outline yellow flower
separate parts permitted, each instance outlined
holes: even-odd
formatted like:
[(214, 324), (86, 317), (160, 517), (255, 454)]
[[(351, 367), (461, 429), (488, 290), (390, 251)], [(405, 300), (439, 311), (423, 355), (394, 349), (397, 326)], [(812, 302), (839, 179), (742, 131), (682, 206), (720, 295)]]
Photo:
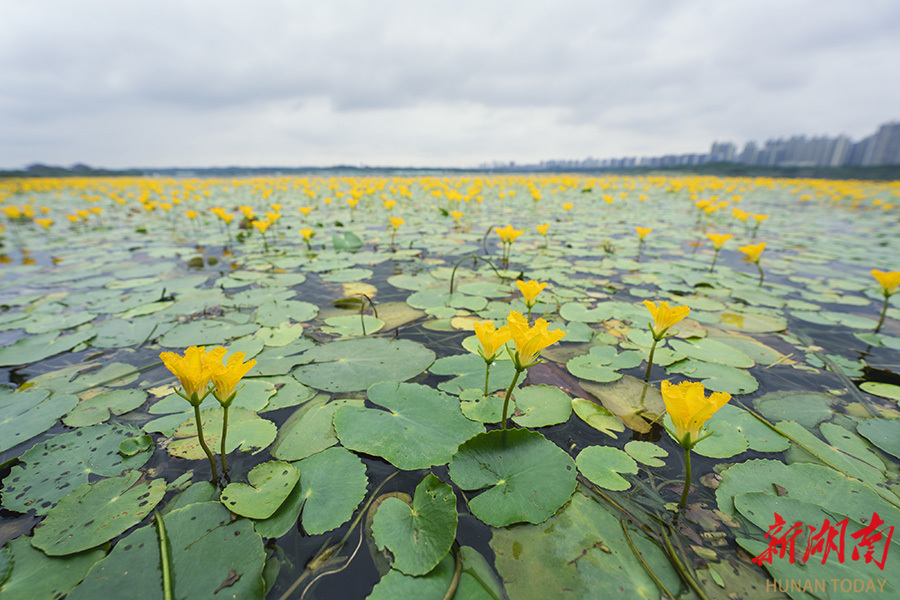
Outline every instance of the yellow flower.
[(639, 236), (640, 240), (643, 240), (651, 231), (652, 233), (652, 228), (639, 227), (635, 227), (636, 232)]
[(736, 207), (733, 207), (732, 212), (734, 217), (743, 222), (746, 222), (751, 215), (751, 213), (742, 210)]
[(881, 286), (884, 295), (889, 296), (897, 292), (900, 287), (900, 271), (883, 272), (883, 271), (872, 269), (871, 274)]
[(548, 323), (543, 319), (538, 319), (533, 327), (529, 327), (528, 323), (522, 314), (517, 311), (512, 311), (509, 315), (507, 320), (512, 339), (515, 344), (516, 351), (513, 357), (516, 369), (520, 371), (536, 363), (537, 356), (545, 348), (565, 337), (565, 332), (559, 329), (547, 331)]
[(282, 205), (278, 203), (271, 203), (270, 206), (274, 212), (280, 212), (282, 208)]
[(459, 211), (451, 211), (451, 215), (457, 224), (463, 215), (463, 212)]
[(87, 219), (91, 213), (90, 212), (89, 210), (83, 209), (76, 209), (76, 213), (83, 219)]
[(643, 303), (651, 314), (655, 322), (651, 326), (651, 331), (655, 339), (662, 339), (668, 329), (682, 320), (691, 312), (689, 306), (676, 306), (670, 307), (667, 301), (660, 302), (659, 305), (646, 299)]
[(713, 200), (700, 200), (696, 202), (695, 203), (696, 208), (700, 210), (705, 210), (705, 209), (713, 204)]
[(34, 222), (39, 225), (46, 230), (50, 230), (49, 229), (53, 222), (53, 219), (45, 218), (41, 218), (37, 219), (34, 219)]
[(218, 365), (213, 365), (211, 380), (214, 386), (213, 394), (220, 403), (224, 406), (229, 406), (234, 399), (236, 386), (247, 372), (256, 364), (255, 359), (245, 363), (243, 362), (245, 353), (241, 352), (236, 352), (229, 357), (227, 364), (223, 366), (220, 359)]
[(217, 348), (208, 354), (203, 347), (192, 346), (187, 349), (183, 357), (171, 352), (161, 352), (160, 358), (169, 371), (173, 373), (179, 380), (184, 390), (184, 397), (194, 405), (198, 405), (206, 395), (208, 384), (213, 373), (211, 367), (217, 356), (219, 363), (226, 352), (224, 348)]
[(752, 216), (756, 221), (758, 224), (765, 220), (769, 218), (769, 215), (763, 214), (753, 214)]
[(672, 420), (675, 427), (675, 437), (682, 447), (689, 450), (700, 440), (700, 432), (707, 420), (732, 398), (728, 393), (720, 392), (714, 392), (707, 399), (704, 386), (698, 382), (684, 382), (677, 385), (673, 385), (664, 380), (661, 385), (661, 391), (666, 409)]
[(253, 220), (251, 223), (256, 229), (260, 231), (263, 235), (271, 224), (271, 222), (266, 220)]
[(384, 208), (388, 210), (390, 210), (397, 204), (397, 200), (385, 200), (383, 203)]
[(512, 227), (512, 225), (507, 225), (506, 227), (502, 228), (495, 227), (494, 230), (500, 237), (503, 243), (511, 244), (525, 231), (521, 230), (517, 230)]
[(222, 207), (216, 207), (209, 210), (223, 221), (228, 225), (234, 217), (234, 215), (226, 212)]
[(304, 239), (304, 240), (308, 241), (315, 236), (315, 231), (310, 228), (304, 228), (299, 230), (299, 232)]
[(473, 328), (480, 343), (479, 354), (488, 362), (493, 362), (498, 352), (511, 338), (511, 333), (509, 327), (505, 325), (496, 330), (493, 322), (488, 321), (486, 322), (477, 322), (473, 324)]
[(517, 280), (516, 283), (525, 300), (526, 306), (531, 307), (535, 304), (537, 297), (547, 285), (547, 283), (541, 283), (537, 281), (530, 281), (526, 282), (521, 280)]
[(192, 210), (189, 210), (185, 211), (186, 216), (191, 220), (193, 220), (199, 213), (196, 211)]
[(564, 204), (563, 203), (562, 208), (567, 211), (571, 210), (574, 206), (575, 205), (571, 202), (568, 202)]
[(766, 242), (759, 242), (761, 243), (742, 246), (737, 249), (746, 255), (744, 259), (754, 263), (759, 263), (760, 257), (766, 246)]
[(66, 216), (70, 221), (72, 223), (79, 221), (79, 219), (78, 215), (68, 214)]
[(271, 223), (277, 222), (276, 221), (281, 218), (281, 214), (277, 212), (266, 212), (266, 216), (268, 221)]
[(90, 212), (91, 212), (98, 215), (102, 212), (102, 207), (91, 207), (89, 208)]
[(255, 215), (254, 209), (252, 207), (244, 205), (238, 207), (239, 209), (246, 219), (252, 220)]
[(395, 231), (404, 223), (405, 223), (405, 220), (401, 218), (397, 217), (390, 217), (390, 221), (391, 225)]
[(298, 209), (304, 216), (308, 216), (312, 209), (312, 207), (306, 206), (300, 206), (302, 207), (298, 207)]
[(536, 228), (538, 231), (542, 236), (546, 236), (549, 227), (549, 223), (546, 223), (541, 225), (537, 225)]
[(20, 210), (17, 206), (10, 205), (2, 208), (2, 212), (10, 219), (18, 219), (22, 214)]
[(346, 199), (346, 203), (351, 207), (349, 208), (353, 208), (358, 204), (359, 200), (356, 198), (352, 198), (352, 197)]
[(708, 233), (707, 237), (713, 244), (715, 249), (717, 250), (721, 249), (724, 244), (734, 236), (731, 234), (722, 234)]

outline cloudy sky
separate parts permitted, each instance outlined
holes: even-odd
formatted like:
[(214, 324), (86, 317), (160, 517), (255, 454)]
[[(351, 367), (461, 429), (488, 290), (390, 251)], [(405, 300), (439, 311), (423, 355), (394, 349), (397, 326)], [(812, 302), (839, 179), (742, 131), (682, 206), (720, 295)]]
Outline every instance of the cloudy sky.
[(351, 164), (433, 166), (472, 166), (491, 160), (530, 162), (544, 159), (654, 155), (706, 151), (713, 140), (747, 141), (794, 134), (865, 137), (881, 123), (900, 119), (900, 2), (894, 0), (587, 0), (580, 1), (302, 0), (0, 0), (0, 168), (18, 168), (33, 162), (66, 165), (79, 162), (108, 167), (311, 165)]

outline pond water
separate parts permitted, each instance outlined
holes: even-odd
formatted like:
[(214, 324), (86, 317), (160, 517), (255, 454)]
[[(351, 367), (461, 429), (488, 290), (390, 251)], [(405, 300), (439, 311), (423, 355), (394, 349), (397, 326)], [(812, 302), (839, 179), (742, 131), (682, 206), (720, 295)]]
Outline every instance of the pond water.
[[(10, 208), (0, 264), (0, 453), (0, 589), (4, 598), (93, 597), (128, 587), (142, 597), (163, 597), (165, 563), (178, 597), (341, 598), (443, 597), (453, 588), (457, 598), (607, 597), (661, 598), (889, 597), (900, 592), (892, 527), (899, 522), (900, 295), (886, 301), (870, 270), (900, 270), (898, 183), (680, 177), (480, 176), (441, 177), (279, 178), (245, 180), (15, 180), (0, 184), (1, 206)], [(255, 361), (229, 415), (226, 489), (210, 486), (211, 467), (199, 446), (193, 412), (158, 355), (194, 346), (221, 346)], [(513, 362), (503, 355), (491, 367), (489, 399), (473, 322), (506, 323), (510, 311), (528, 312), (515, 280), (547, 282), (531, 312), (567, 334), (517, 381), (508, 434), (497, 431)], [(677, 510), (685, 475), (685, 453), (671, 435), (660, 388), (660, 381), (695, 381), (732, 397), (705, 425), (710, 435), (691, 452), (692, 484), (685, 509)], [(652, 340), (644, 300), (691, 308), (655, 351), (648, 385), (643, 383)], [(762, 561), (776, 513), (797, 529), (795, 562), (784, 555)], [(844, 524), (846, 552), (816, 550), (814, 534), (825, 521)], [(217, 455), (223, 411), (211, 396), (202, 403), (205, 436)], [(509, 225), (524, 232), (508, 245), (509, 263), (495, 229)], [(154, 509), (163, 514), (169, 558), (162, 559)], [(737, 248), (766, 243), (757, 268)], [(733, 234), (715, 254), (708, 233)], [(859, 547), (859, 535), (878, 515), (882, 522)], [(236, 215), (227, 227), (211, 207)], [(314, 230), (308, 249), (298, 229)], [(241, 205), (260, 215), (242, 221)], [(641, 241), (634, 227), (653, 228)], [(53, 218), (46, 230), (32, 219)]]

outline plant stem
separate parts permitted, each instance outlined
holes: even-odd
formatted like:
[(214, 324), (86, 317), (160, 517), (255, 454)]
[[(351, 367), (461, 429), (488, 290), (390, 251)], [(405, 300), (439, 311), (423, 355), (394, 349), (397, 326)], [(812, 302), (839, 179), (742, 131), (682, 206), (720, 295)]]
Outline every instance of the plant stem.
[(162, 517), (156, 512), (154, 512), (154, 519), (156, 523), (159, 540), (161, 560), (161, 567), (163, 583), (163, 590), (164, 600), (173, 600), (173, 591), (168, 539)]
[(679, 511), (685, 507), (691, 484), (691, 451), (686, 448), (684, 449), (685, 455), (685, 481), (683, 491), (678, 505)]
[(712, 273), (716, 264), (719, 251), (718, 247), (715, 251), (714, 258), (708, 272)]
[(210, 463), (214, 482), (218, 485), (218, 470), (213, 456), (205, 441), (202, 429), (201, 418), (199, 404), (194, 405), (195, 417), (198, 433), (198, 439), (201, 446), (208, 458)]
[(761, 286), (763, 282), (763, 271), (759, 262), (757, 260), (756, 265), (758, 268), (759, 273), (760, 277), (759, 278), (758, 287), (762, 287)]
[(507, 391), (504, 401), (503, 411), (502, 416), (502, 426), (501, 428), (505, 430), (507, 427), (507, 423), (508, 407), (512, 392), (517, 382), (520, 374), (524, 371), (517, 368), (513, 379)]
[(491, 362), (486, 362), (486, 371), (484, 389), (484, 397), (487, 398), (489, 391), (489, 375), (491, 364)]
[(220, 449), (222, 462), (223, 474), (227, 474), (226, 451), (226, 438), (228, 423), (228, 413), (229, 407), (224, 405), (222, 436), (221, 434), (221, 444)]
[(884, 297), (884, 302), (883, 306), (878, 323), (873, 333), (878, 333), (884, 321), (889, 301), (889, 295), (885, 294)]
[(649, 381), (649, 378), (653, 362), (653, 358), (655, 350), (658, 340), (654, 337), (653, 341), (648, 358), (648, 362), (646, 371), (645, 376), (645, 382)]

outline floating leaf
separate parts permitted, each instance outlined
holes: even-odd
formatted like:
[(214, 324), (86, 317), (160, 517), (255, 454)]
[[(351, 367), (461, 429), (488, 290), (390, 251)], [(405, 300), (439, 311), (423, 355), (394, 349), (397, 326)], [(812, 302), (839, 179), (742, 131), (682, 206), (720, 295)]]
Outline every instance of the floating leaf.
[[(226, 442), (226, 454), (239, 448), (244, 452), (258, 453), (267, 447), (274, 441), (277, 434), (277, 428), (273, 422), (260, 418), (256, 413), (240, 408), (232, 407), (229, 411), (229, 421)], [(175, 439), (166, 447), (170, 456), (192, 460), (203, 460), (208, 458), (199, 443), (195, 419), (190, 419), (177, 428), (174, 434)], [(218, 407), (200, 412), (205, 440), (209, 447), (220, 448), (223, 419), (223, 410)]]
[(95, 333), (92, 329), (59, 336), (55, 331), (47, 333), (25, 337), (5, 347), (0, 348), (0, 367), (25, 365), (43, 360), (50, 357), (70, 350), (94, 337)]
[(3, 501), (4, 508), (24, 513), (33, 508), (38, 515), (43, 515), (75, 487), (88, 482), (90, 475), (111, 477), (121, 475), (124, 471), (140, 467), (150, 458), (151, 454), (142, 452), (132, 457), (124, 457), (119, 454), (120, 444), (126, 440), (141, 436), (140, 430), (130, 425), (116, 424), (101, 424), (61, 434), (35, 446), (23, 454), (4, 480)]
[(580, 398), (573, 398), (572, 401), (573, 410), (583, 421), (595, 429), (604, 433), (616, 440), (615, 432), (621, 432), (625, 430), (625, 426), (619, 418), (614, 415), (607, 409), (594, 402)]
[[(437, 359), (429, 368), (430, 372), (436, 375), (455, 375), (453, 379), (441, 382), (436, 386), (442, 391), (453, 394), (459, 395), (463, 390), (480, 388), (483, 393), (486, 370), (485, 362), (482, 357), (475, 354), (458, 354)], [(491, 367), (488, 388), (489, 392), (506, 389), (512, 380), (515, 371), (511, 361), (496, 360)]]
[(5, 600), (33, 600), (45, 598), (62, 598), (83, 579), (93, 565), (103, 558), (105, 552), (101, 549), (91, 550), (62, 558), (49, 556), (31, 546), (31, 538), (23, 536), (9, 542), (5, 547), (11, 554), (9, 566), (12, 570), (7, 579), (0, 578), (0, 595)]
[[(422, 576), (414, 576), (406, 575), (395, 569), (391, 569), (375, 586), (367, 600), (394, 600), (398, 598), (443, 599), (454, 578), (455, 560), (451, 552), (432, 571)], [(454, 598), (461, 600), (499, 600), (504, 597), (502, 589), (492, 570), (483, 557), (470, 547), (464, 545), (461, 549), (462, 563), (462, 570)]]
[(294, 488), (300, 477), (299, 471), (291, 464), (281, 461), (269, 461), (255, 466), (247, 475), (249, 484), (239, 483), (229, 483), (222, 492), (220, 500), (230, 511), (242, 516), (257, 519), (267, 519), (282, 505)]
[(294, 527), (302, 511), (302, 527), (308, 535), (317, 535), (335, 529), (350, 519), (365, 496), (368, 481), (365, 466), (355, 454), (341, 447), (332, 447), (298, 462), (293, 463), (300, 475), (300, 480), (288, 497), (272, 516), (256, 524), (256, 531), (265, 537), (281, 537)]
[(640, 353), (632, 351), (625, 352), (618, 354), (613, 346), (594, 346), (587, 355), (575, 357), (566, 363), (566, 367), (571, 374), (580, 378), (601, 382), (612, 382), (621, 378), (623, 374), (616, 372), (621, 369), (633, 368), (639, 366), (643, 360)]
[[(262, 575), (266, 556), (260, 536), (253, 532), (252, 522), (246, 519), (233, 520), (230, 512), (220, 502), (197, 502), (165, 514), (164, 522), (169, 542), (174, 598), (217, 600), (223, 597), (262, 600), (265, 588)], [(68, 596), (67, 600), (90, 600), (122, 597), (122, 589), (127, 589), (130, 596), (155, 600), (163, 598), (161, 570), (157, 567), (161, 561), (156, 527), (150, 525), (138, 529), (117, 543), (110, 554), (94, 566), (79, 586)]]
[(372, 532), (379, 549), (387, 548), (394, 557), (392, 567), (408, 575), (424, 575), (433, 569), (447, 554), (456, 536), (457, 523), (456, 498), (451, 486), (442, 482), (432, 474), (428, 474), (416, 488), (411, 506), (396, 497), (388, 498), (382, 502), (375, 514), (372, 525)]
[(513, 416), (513, 421), (523, 427), (543, 427), (566, 422), (572, 411), (572, 400), (568, 395), (557, 387), (542, 384), (540, 385), (522, 387), (514, 392), (516, 410)]
[(589, 480), (600, 487), (612, 490), (627, 490), (632, 484), (618, 473), (634, 474), (638, 473), (638, 467), (634, 460), (624, 452), (616, 448), (603, 446), (590, 446), (583, 449), (576, 458), (576, 464), (580, 472)]
[(602, 384), (587, 382), (582, 383), (583, 388), (601, 401), (606, 408), (624, 422), (626, 426), (641, 433), (646, 433), (650, 431), (652, 423), (666, 410), (659, 389), (635, 378), (630, 376), (625, 376), (620, 380), (614, 383)]
[(420, 344), (407, 340), (391, 340), (383, 338), (363, 338), (329, 343), (310, 350), (305, 355), (311, 363), (299, 367), (292, 373), (300, 382), (320, 390), (336, 392), (360, 391), (382, 381), (395, 382), (405, 381), (424, 371), (434, 361), (435, 353)]
[(131, 471), (126, 476), (104, 479), (94, 483), (81, 485), (59, 501), (47, 514), (45, 519), (36, 527), (32, 544), (51, 556), (67, 555), (93, 548), (114, 538), (142, 520), (157, 505), (164, 495), (166, 486), (163, 480), (140, 481), (142, 473)]
[(291, 461), (300, 460), (313, 455), (339, 443), (333, 425), (334, 412), (340, 407), (346, 404), (362, 408), (364, 403), (360, 400), (336, 400), (329, 403), (329, 396), (320, 394), (296, 410), (280, 428), (271, 451), (274, 458)]
[(82, 400), (68, 414), (62, 421), (70, 427), (83, 427), (106, 422), (113, 414), (122, 415), (141, 406), (146, 400), (147, 395), (144, 391), (137, 389), (122, 389), (118, 390), (106, 390), (96, 395)]
[(35, 389), (18, 392), (9, 392), (4, 389), (0, 394), (0, 453), (5, 451), (29, 440), (53, 426), (59, 418), (68, 412), (77, 404), (78, 400), (76, 396), (61, 395), (51, 398), (48, 391)]
[(673, 339), (668, 341), (673, 350), (696, 360), (741, 368), (748, 368), (754, 366), (755, 360), (724, 342), (713, 338), (704, 338), (700, 339), (681, 340)]
[(630, 441), (624, 445), (624, 451), (636, 461), (654, 468), (665, 467), (665, 462), (658, 459), (668, 457), (668, 452), (658, 445), (650, 442), (640, 441)]
[(342, 444), (352, 450), (382, 457), (403, 470), (423, 469), (448, 462), (460, 444), (483, 430), (481, 425), (468, 419), (463, 415), (456, 399), (426, 386), (387, 382), (373, 385), (367, 392), (369, 401), (388, 410), (382, 410), (346, 405), (338, 408), (334, 415), (334, 427)]
[(482, 521), (496, 528), (520, 522), (540, 523), (545, 520), (567, 501), (575, 489), (576, 479), (575, 465), (571, 457), (539, 433), (523, 429), (513, 430), (496, 430), (478, 435), (461, 445), (450, 463), (450, 478), (463, 490), (484, 490), (468, 502), (472, 513)]
[(795, 421), (808, 428), (814, 427), (824, 420), (830, 419), (833, 415), (830, 405), (833, 401), (833, 397), (822, 393), (798, 391), (789, 391), (785, 392), (771, 392), (753, 400), (754, 405), (759, 412), (771, 422), (783, 421)]
[(869, 418), (860, 422), (857, 426), (857, 431), (876, 446), (882, 450), (900, 459), (900, 419)]
[(879, 382), (866, 381), (859, 386), (861, 390), (880, 397), (900, 402), (900, 386), (892, 384)]

